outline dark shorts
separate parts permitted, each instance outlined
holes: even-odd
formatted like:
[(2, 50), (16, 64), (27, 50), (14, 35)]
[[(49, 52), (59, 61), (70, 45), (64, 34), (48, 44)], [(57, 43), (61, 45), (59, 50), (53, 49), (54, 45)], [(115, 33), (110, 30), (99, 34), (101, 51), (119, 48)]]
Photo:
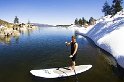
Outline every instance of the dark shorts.
[(76, 55), (75, 55), (70, 59), (73, 61), (77, 60), (76, 59)]

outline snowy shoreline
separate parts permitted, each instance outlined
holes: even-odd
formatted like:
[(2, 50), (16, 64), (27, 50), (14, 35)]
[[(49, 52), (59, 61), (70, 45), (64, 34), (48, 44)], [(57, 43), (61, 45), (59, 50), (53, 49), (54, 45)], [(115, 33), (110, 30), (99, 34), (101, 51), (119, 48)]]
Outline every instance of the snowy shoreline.
[(98, 46), (108, 52), (113, 55), (113, 56), (116, 60), (119, 65), (123, 68), (124, 68), (124, 49), (123, 51), (124, 47), (124, 36), (123, 38), (124, 34), (124, 12), (122, 11), (120, 12), (119, 12), (113, 17), (109, 16), (111, 15), (104, 17), (100, 18), (102, 19), (97, 20), (96, 24), (94, 25), (92, 25), (86, 28), (83, 27), (79, 28), (73, 27), (76, 29), (76, 33), (77, 32), (92, 39), (95, 43)]

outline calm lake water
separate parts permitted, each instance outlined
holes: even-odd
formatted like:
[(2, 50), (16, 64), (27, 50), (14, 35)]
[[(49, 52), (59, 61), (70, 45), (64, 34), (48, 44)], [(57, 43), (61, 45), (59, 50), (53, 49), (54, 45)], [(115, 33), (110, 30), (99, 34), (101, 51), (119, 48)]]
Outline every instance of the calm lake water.
[[(50, 27), (52, 28), (39, 28), (38, 30), (32, 31), (30, 30), (26, 32), (23, 32), (20, 37), (11, 37), (5, 38), (5, 42), (4, 40), (0, 40), (0, 82), (76, 82), (75, 80), (75, 76), (67, 77), (66, 78), (50, 79), (39, 78), (34, 76), (30, 74), (30, 70), (35, 69), (41, 69), (57, 67), (63, 67), (68, 66), (70, 52), (70, 48), (65, 46), (65, 41), (69, 41), (71, 40), (71, 36), (75, 34), (74, 30), (65, 28)], [(77, 41), (79, 45), (77, 60), (77, 65), (84, 64), (90, 64), (94, 66), (89, 70), (83, 73), (77, 75), (78, 79), (79, 79), (78, 82), (124, 82), (124, 72), (121, 68), (117, 66), (116, 62), (112, 56), (108, 53), (104, 51), (99, 48), (89, 39), (80, 35), (76, 34), (77, 38)]]

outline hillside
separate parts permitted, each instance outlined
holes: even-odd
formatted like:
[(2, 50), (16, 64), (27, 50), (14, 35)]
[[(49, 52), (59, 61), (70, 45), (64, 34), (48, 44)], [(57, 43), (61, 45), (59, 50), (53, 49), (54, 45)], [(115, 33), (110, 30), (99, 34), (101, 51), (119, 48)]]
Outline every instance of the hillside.
[(103, 17), (99, 19), (98, 19), (96, 24), (91, 26), (87, 28), (82, 27), (82, 28), (77, 29), (77, 32), (83, 34), (83, 35), (88, 37), (92, 39), (95, 43), (95, 44), (103, 49), (113, 55), (113, 56), (116, 60), (119, 65), (123, 68), (124, 68), (124, 49), (123, 51), (124, 47), (124, 36), (123, 38), (124, 32), (124, 12), (122, 11), (119, 12), (114, 16), (113, 17), (110, 15)]
[(34, 23), (30, 23), (32, 24), (39, 27), (55, 27), (52, 25), (44, 24)]
[(0, 25), (5, 25), (3, 26), (11, 27), (12, 24), (13, 26), (13, 24), (6, 21), (0, 19)]

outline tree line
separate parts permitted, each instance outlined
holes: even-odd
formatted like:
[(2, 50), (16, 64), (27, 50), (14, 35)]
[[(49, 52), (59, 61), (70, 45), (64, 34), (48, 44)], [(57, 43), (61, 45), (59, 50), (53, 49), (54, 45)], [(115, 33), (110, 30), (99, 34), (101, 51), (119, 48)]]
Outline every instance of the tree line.
[(74, 24), (77, 25), (81, 26), (84, 25), (93, 25), (96, 20), (97, 19), (95, 19), (92, 17), (90, 17), (90, 19), (88, 21), (83, 17), (79, 19), (77, 18), (75, 19)]
[(106, 0), (106, 3), (105, 1), (102, 11), (106, 17), (108, 15), (113, 15), (111, 16), (115, 15), (115, 14), (123, 9), (122, 6), (123, 0), (113, 0), (111, 7)]

